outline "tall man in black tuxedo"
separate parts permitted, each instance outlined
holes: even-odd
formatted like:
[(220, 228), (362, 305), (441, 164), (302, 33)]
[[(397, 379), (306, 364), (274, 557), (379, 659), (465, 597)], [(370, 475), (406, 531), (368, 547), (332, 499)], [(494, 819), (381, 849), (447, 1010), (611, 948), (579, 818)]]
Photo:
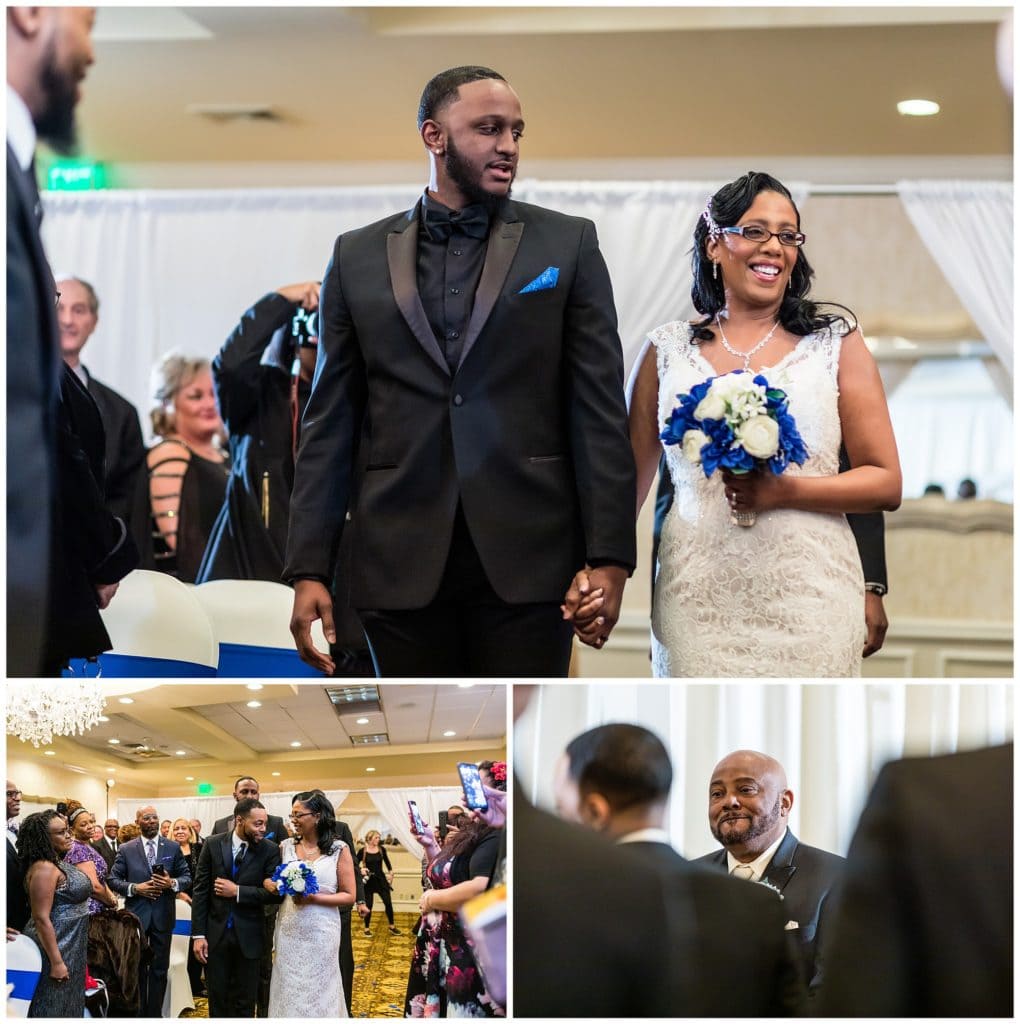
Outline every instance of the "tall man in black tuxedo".
[[(671, 759), (658, 736), (636, 724), (617, 723), (596, 727), (572, 739), (557, 765), (555, 782), (556, 804), (560, 816), (602, 835), (640, 856), (644, 866), (639, 877), (626, 879), (628, 892), (656, 873), (661, 877), (670, 933), (661, 939), (671, 951), (672, 1010), (676, 1016), (769, 1017), (795, 1015), (803, 1004), (804, 988), (798, 965), (785, 936), (782, 901), (765, 887), (749, 887), (688, 862), (673, 848), (664, 827), (673, 774)], [(724, 963), (741, 964), (739, 981), (718, 966)], [(667, 985), (667, 979), (645, 979), (651, 984)]]
[(12, 930), (21, 932), (31, 915), (30, 906), (24, 884), (17, 847), (18, 818), (20, 814), (21, 792), (18, 785), (7, 779), (6, 788), (7, 840), (6, 875), (6, 925), (9, 935)]
[(206, 965), (206, 981), (209, 994), (209, 1013), (211, 1017), (253, 1018), (256, 1006), (259, 978), (259, 964), (263, 955), (264, 905), (281, 902), (282, 898), (268, 892), (262, 885), (280, 863), (279, 845), (265, 838), (269, 815), (257, 799), (246, 798), (237, 802), (234, 809), (233, 828), (221, 834), (217, 832), (203, 844), (193, 889), (192, 918), (192, 938), (196, 958)]
[(109, 887), (126, 899), (125, 908), (137, 916), (148, 939), (152, 962), (142, 962), (140, 969), (140, 1017), (160, 1017), (165, 993), (171, 942), (176, 916), (176, 893), (189, 891), (192, 881), (187, 863), (178, 844), (160, 835), (160, 817), (153, 806), (144, 806), (137, 811), (136, 821), (141, 830), (141, 836), (122, 845), (118, 851), (108, 878)]
[(848, 851), (842, 898), (826, 943), (827, 970), (819, 1011), (823, 1016), (1006, 1018), (1014, 1017), (1013, 897), (1014, 849), (1013, 816), (1013, 744), (931, 758), (913, 758), (886, 764), (876, 781)]
[(292, 629), (303, 659), (329, 673), (334, 663), (311, 646), (310, 625), (318, 617), (331, 643), (334, 633), (329, 590), (341, 531), (352, 531), (350, 571), (341, 582), (365, 628), (380, 674), (387, 676), (563, 676), (568, 670), (572, 630), (558, 609), (575, 572), (587, 565), (605, 594), (606, 635), (615, 623), (625, 581), (635, 564), (634, 467), (628, 438), (620, 346), (609, 278), (591, 222), (509, 200), (524, 125), (519, 98), (501, 76), (487, 68), (463, 67), (437, 74), (424, 89), (417, 121), (432, 167), (430, 185), (414, 209), (338, 237), (321, 289), (319, 355), (297, 460), (285, 578), (296, 586)]
[(58, 279), (57, 313), (62, 358), (67, 366), (72, 369), (97, 406), (105, 432), (105, 504), (114, 514), (128, 523), (146, 453), (137, 409), (120, 394), (91, 375), (81, 360), (81, 352), (99, 324), (99, 299), (91, 284), (76, 277)]
[(832, 915), (832, 904), (845, 862), (843, 858), (800, 842), (787, 825), (794, 798), (781, 765), (767, 754), (741, 749), (725, 757), (713, 770), (709, 796), (709, 823), (713, 835), (724, 849), (700, 858), (695, 862), (746, 880), (761, 883), (781, 893), (783, 914), (787, 930), (795, 931), (810, 997), (816, 996), (822, 981), (822, 937)]
[(93, 59), (91, 37), (94, 8), (7, 7), (7, 420), (7, 676), (36, 676), (43, 670), (43, 638), (45, 633), (56, 520), (58, 365), (55, 284), (38, 234), (42, 213), (35, 176), (34, 153), (38, 136), (61, 152), (70, 149), (74, 141), (74, 111), (81, 81)]
[[(269, 992), (271, 982), (273, 941), (277, 914), (280, 901), (266, 901), (262, 908), (263, 922), (262, 952), (259, 969), (257, 989), (257, 1015), (264, 1018), (268, 1016)], [(241, 777), (234, 782), (233, 793), (235, 803), (245, 800), (260, 800), (259, 782), (252, 777)], [(268, 815), (266, 832), (264, 838), (279, 846), (288, 835), (283, 819), (274, 815)], [(218, 836), (233, 830), (235, 826), (234, 814), (218, 819), (213, 826), (210, 836)]]

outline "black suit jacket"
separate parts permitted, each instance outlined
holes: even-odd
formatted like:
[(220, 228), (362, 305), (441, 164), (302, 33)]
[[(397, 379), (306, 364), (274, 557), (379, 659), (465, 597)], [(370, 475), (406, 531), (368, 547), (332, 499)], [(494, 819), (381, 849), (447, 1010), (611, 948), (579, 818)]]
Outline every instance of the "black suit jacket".
[[(508, 603), (560, 601), (573, 575), (589, 559), (635, 565), (634, 471), (623, 392), (623, 365), (609, 278), (591, 222), (509, 200), (494, 221), (459, 364), (452, 374), (423, 309), (416, 282), (418, 208), (338, 237), (320, 294), (320, 342), (315, 380), (304, 418), (292, 501), (285, 578), (330, 580), (341, 530), (352, 530), (351, 603), (357, 608), (406, 609), (427, 606), (438, 588), (449, 550), (458, 501), (491, 586)], [(524, 291), (545, 273), (556, 285)]]
[[(140, 895), (128, 895), (130, 885), (145, 882), (151, 879), (152, 873), (147, 861), (143, 840), (140, 836), (120, 846), (108, 877), (108, 884), (113, 891), (126, 898), (125, 908), (135, 914), (146, 932), (171, 933), (176, 919), (176, 892), (168, 890), (154, 900)], [(164, 864), (170, 876), (178, 881), (178, 892), (189, 892), (192, 880), (187, 863), (178, 843), (158, 835), (156, 850), (156, 862)]]
[[(823, 931), (830, 921), (832, 905), (845, 863), (844, 858), (799, 842), (788, 828), (785, 836), (765, 871), (761, 881), (778, 890), (783, 897), (782, 910), (785, 923), (796, 922), (795, 936), (799, 946), (810, 994), (814, 996), (822, 981), (822, 958), (820, 954)], [(726, 852), (724, 849), (695, 860), (724, 873), (728, 873)]]
[[(514, 965), (514, 1017), (599, 1017), (682, 1016), (687, 1005), (673, 998), (675, 972), (689, 964), (693, 949), (672, 947), (662, 882), (633, 851), (611, 845), (600, 836), (565, 823), (532, 806), (517, 789), (514, 807), (514, 916), (512, 952)], [(606, 923), (615, 906), (623, 923)]]
[(44, 648), (46, 663), (58, 665), (68, 659), (98, 655), (112, 646), (99, 612), (94, 585), (116, 583), (138, 565), (139, 555), (125, 524), (106, 507), (103, 486), (103, 468), (105, 460), (105, 432), (97, 405), (73, 371), (62, 363), (57, 426), (59, 528), (55, 534), (48, 619)]
[(1013, 1016), (1013, 745), (988, 749), (932, 758), (908, 759), (887, 764), (878, 777), (849, 849), (842, 897), (826, 949), (826, 978), (820, 1001), (824, 1016), (985, 1018)]
[[(233, 875), (232, 831), (210, 836), (202, 847), (193, 889), (192, 918), (192, 936), (205, 936), (210, 946), (210, 955), (215, 955), (216, 948), (223, 939), (228, 920), (231, 916), (238, 943), (245, 958), (260, 959), (263, 953), (263, 907), (282, 902), (282, 896), (275, 896), (264, 889), (261, 882), (270, 877), (280, 863), (280, 847), (269, 839), (249, 846), (235, 879)], [(217, 877), (235, 880), (240, 890), (237, 898), (215, 896), (213, 886)]]
[[(806, 994), (798, 960), (786, 937), (782, 901), (765, 887), (741, 888), (739, 881), (687, 861), (669, 845), (657, 841), (620, 844), (651, 863), (662, 879), (673, 938), (669, 945), (693, 959), (682, 964), (680, 955), (674, 961), (674, 969), (687, 971), (685, 1015), (740, 1018), (790, 1016), (800, 1012)], [(720, 965), (727, 963), (740, 963), (739, 984)]]
[(106, 863), (108, 871), (112, 866), (116, 853), (105, 834), (101, 839), (90, 844), (103, 858)]
[(6, 875), (7, 897), (7, 926), (22, 931), (27, 923), (31, 915), (30, 905), (24, 884), (24, 880), (17, 851), (8, 837), (6, 844), (7, 848)]
[(127, 399), (92, 376), (86, 369), (87, 389), (98, 407), (105, 432), (105, 499), (107, 507), (130, 527), (130, 516), (146, 456), (145, 448), (137, 409)]
[(58, 400), (58, 356), (54, 281), (43, 250), (34, 211), (36, 196), (9, 145), (7, 149), (7, 361), (6, 460), (7, 494), (7, 676), (38, 676), (43, 666), (43, 649), (54, 526), (54, 501), (56, 482), (56, 416)]

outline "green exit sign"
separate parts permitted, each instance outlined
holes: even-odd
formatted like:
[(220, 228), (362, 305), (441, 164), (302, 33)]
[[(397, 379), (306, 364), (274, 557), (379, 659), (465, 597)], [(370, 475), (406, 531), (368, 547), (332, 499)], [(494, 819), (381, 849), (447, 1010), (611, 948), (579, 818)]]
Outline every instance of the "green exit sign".
[(212, 784), (203, 782), (198, 784), (197, 791), (199, 795), (211, 795), (214, 788)]
[(70, 191), (102, 189), (106, 188), (106, 173), (104, 165), (98, 162), (66, 161), (57, 161), (48, 169), (48, 190), (53, 191)]

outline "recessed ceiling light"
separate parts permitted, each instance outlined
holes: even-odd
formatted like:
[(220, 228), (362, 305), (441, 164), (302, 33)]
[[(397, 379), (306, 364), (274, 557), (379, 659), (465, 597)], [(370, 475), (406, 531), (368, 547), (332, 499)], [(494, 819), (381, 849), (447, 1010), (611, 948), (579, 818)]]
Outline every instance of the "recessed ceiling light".
[(194, 781), (194, 777), (192, 776), (186, 776), (184, 781)]
[(302, 746), (302, 743), (299, 741), (293, 741), (289, 744), (293, 748), (298, 748)]
[(470, 688), (474, 686), (474, 683), (457, 683), (458, 688)]
[(930, 100), (922, 99), (909, 99), (897, 102), (897, 109), (900, 114), (908, 116), (929, 116), (934, 115), (940, 112), (940, 107), (938, 103)]
[(278, 777), (282, 774), (281, 773), (277, 771), (275, 771), (271, 773), (273, 777)]
[(133, 699), (129, 697), (122, 697), (118, 699), (118, 703), (129, 705), (134, 703)]
[(262, 706), (261, 702), (256, 700), (251, 701), (247, 702), (246, 706), (251, 709), (256, 709)]
[(109, 716), (101, 715), (97, 718), (98, 722), (105, 723), (110, 721)]
[(375, 771), (377, 770), (373, 767), (367, 767), (365, 770), (370, 773)]
[(48, 750), (44, 751), (45, 756), (55, 756), (56, 752), (52, 750)]
[(457, 735), (455, 731), (451, 730), (447, 730), (443, 732), (443, 737), (453, 737)]
[(356, 719), (356, 724), (365, 725), (369, 723), (369, 719), (365, 717)]
[(116, 768), (108, 766), (105, 770), (111, 772), (111, 773), (116, 771)]
[(176, 756), (186, 756), (187, 751), (183, 750), (178, 750), (174, 752)]
[(118, 745), (120, 742), (120, 740), (116, 738), (112, 738), (108, 740), (108, 743), (112, 745)]
[(250, 683), (246, 684), (246, 688), (252, 691), (257, 691), (263, 689), (263, 684), (257, 683)]

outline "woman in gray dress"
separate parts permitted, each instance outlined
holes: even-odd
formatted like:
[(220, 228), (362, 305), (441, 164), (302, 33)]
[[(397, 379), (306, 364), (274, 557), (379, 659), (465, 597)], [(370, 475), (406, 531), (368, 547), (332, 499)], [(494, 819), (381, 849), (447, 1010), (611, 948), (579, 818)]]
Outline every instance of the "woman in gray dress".
[(32, 915), (23, 932), (40, 946), (42, 957), (40, 980), (29, 1009), (29, 1017), (58, 1017), (81, 1018), (84, 1014), (86, 957), (88, 926), (88, 899), (92, 892), (92, 885), (88, 877), (74, 866), (63, 861), (73, 842), (66, 818), (52, 809), (27, 816), (19, 831), (18, 850)]

